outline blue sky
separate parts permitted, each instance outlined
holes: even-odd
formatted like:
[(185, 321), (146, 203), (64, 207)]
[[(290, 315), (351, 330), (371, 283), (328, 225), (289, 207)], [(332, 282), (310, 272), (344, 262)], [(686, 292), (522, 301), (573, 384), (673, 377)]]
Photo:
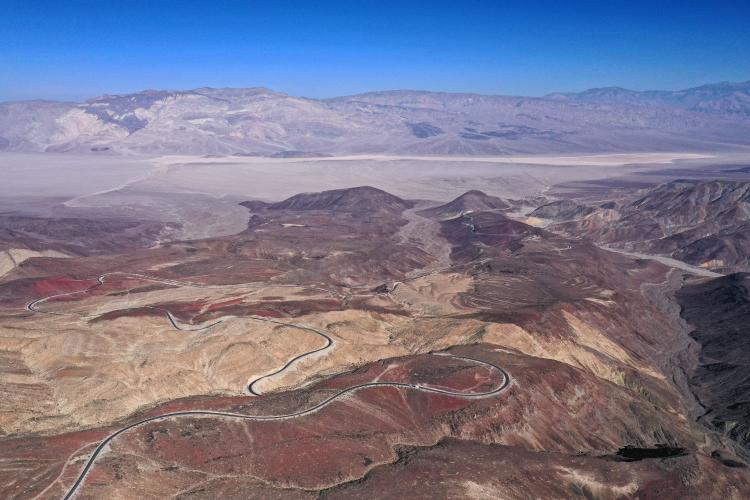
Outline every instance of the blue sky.
[(614, 85), (637, 89), (678, 89), (710, 82), (750, 80), (750, 2), (582, 1), (388, 1), (198, 1), (71, 1), (0, 0), (0, 100), (38, 98), (76, 100), (105, 93), (124, 93), (148, 88), (183, 89), (205, 86), (264, 86), (297, 95), (324, 97), (374, 90), (402, 88), (524, 95), (533, 95)]

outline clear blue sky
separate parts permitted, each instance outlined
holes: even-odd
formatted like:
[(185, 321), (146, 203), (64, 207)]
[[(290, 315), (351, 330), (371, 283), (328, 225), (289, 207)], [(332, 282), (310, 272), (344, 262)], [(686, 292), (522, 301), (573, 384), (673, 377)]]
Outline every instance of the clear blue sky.
[(324, 97), (373, 90), (402, 88), (528, 95), (614, 85), (637, 89), (677, 89), (721, 80), (750, 80), (750, 0), (731, 2), (658, 1), (484, 1), (458, 0), (450, 2), (339, 0), (296, 2), (282, 0), (250, 1), (153, 1), (0, 0), (0, 100), (39, 98), (76, 100), (105, 93), (124, 93), (148, 88), (183, 89), (205, 86), (264, 86), (297, 95)]

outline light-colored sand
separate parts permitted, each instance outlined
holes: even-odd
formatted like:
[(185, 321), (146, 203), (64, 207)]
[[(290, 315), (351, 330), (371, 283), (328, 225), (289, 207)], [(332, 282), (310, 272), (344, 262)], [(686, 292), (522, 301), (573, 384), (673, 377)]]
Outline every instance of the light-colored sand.
[(69, 198), (111, 189), (126, 185), (131, 182), (142, 178), (155, 167), (142, 159), (126, 157), (69, 155), (65, 154), (13, 153), (0, 153), (0, 202), (3, 206), (8, 198), (35, 197), (56, 197)]
[(356, 156), (330, 158), (276, 159), (248, 157), (164, 157), (152, 160), (163, 167), (146, 180), (130, 186), (145, 191), (172, 192), (197, 192), (215, 196), (243, 196), (271, 201), (279, 200), (298, 193), (366, 185), (377, 187), (404, 198), (446, 201), (471, 189), (479, 189), (493, 195), (504, 197), (521, 198), (545, 192), (551, 185), (562, 182), (612, 177), (642, 170), (650, 165), (657, 169), (675, 160), (698, 159), (699, 155), (674, 153), (670, 154), (615, 155), (568, 157), (412, 157)]
[(589, 155), (558, 156), (554, 155), (514, 156), (413, 156), (405, 155), (401, 156), (383, 155), (350, 155), (331, 157), (293, 158), (243, 157), (242, 156), (214, 157), (179, 155), (170, 155), (159, 157), (153, 162), (163, 165), (171, 165), (189, 163), (214, 163), (218, 161), (229, 163), (246, 164), (264, 164), (307, 163), (337, 161), (380, 161), (411, 160), (433, 162), (467, 162), (570, 166), (586, 165), (609, 166), (619, 166), (627, 164), (660, 164), (669, 163), (679, 159), (690, 159), (711, 158), (711, 156), (693, 153), (677, 152), (665, 153), (621, 153)]
[[(166, 192), (187, 192), (211, 194), (238, 194), (268, 198), (297, 193), (299, 189), (330, 189), (336, 186), (358, 185), (364, 182), (399, 186), (403, 180), (439, 178), (446, 176), (460, 180), (478, 173), (497, 175), (526, 173), (533, 177), (545, 173), (542, 167), (581, 166), (589, 178), (598, 171), (592, 167), (616, 167), (632, 164), (659, 165), (687, 159), (711, 158), (704, 155), (676, 152), (671, 153), (616, 154), (579, 156), (512, 156), (490, 157), (404, 156), (367, 155), (320, 158), (296, 158), (167, 156), (152, 158), (36, 153), (0, 153), (0, 197), (67, 197), (72, 205), (79, 205), (85, 198), (100, 196), (128, 188), (167, 188)], [(418, 195), (425, 190), (402, 189), (401, 193)], [(578, 179), (578, 173), (567, 172)], [(273, 184), (281, 185), (273, 190)]]

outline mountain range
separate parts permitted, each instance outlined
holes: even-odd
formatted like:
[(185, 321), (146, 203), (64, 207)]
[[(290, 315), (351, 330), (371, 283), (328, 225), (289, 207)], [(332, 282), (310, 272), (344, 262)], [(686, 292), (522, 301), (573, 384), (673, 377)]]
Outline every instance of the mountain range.
[(553, 94), (549, 97), (580, 102), (611, 104), (616, 103), (631, 105), (648, 105), (681, 109), (717, 115), (732, 116), (743, 119), (750, 119), (750, 95), (748, 91), (750, 82), (721, 82), (678, 91), (635, 91), (617, 87), (594, 88), (580, 93), (564, 94)]
[(299, 193), (279, 201), (246, 200), (247, 226), (238, 233), (197, 239), (173, 238), (161, 223), (114, 218), (101, 208), (66, 218), (7, 214), (0, 216), (0, 315), (3, 340), (0, 361), (4, 411), (0, 411), (1, 498), (260, 498), (266, 499), (399, 498), (747, 498), (750, 489), (747, 363), (748, 276), (743, 274), (696, 280), (658, 262), (606, 250), (596, 244), (613, 234), (620, 245), (641, 234), (656, 242), (695, 228), (700, 234), (747, 222), (750, 184), (731, 181), (675, 181), (589, 208), (578, 199), (543, 206), (535, 215), (585, 225), (535, 227), (507, 216), (520, 208), (516, 203), (472, 189), (444, 204), (408, 199), (368, 186)]
[(25, 101), (0, 103), (0, 150), (13, 151), (94, 153), (101, 154), (219, 154), (295, 156), (335, 154), (501, 155), (523, 153), (579, 153), (590, 152), (743, 150), (750, 146), (750, 82), (718, 83), (680, 91), (634, 91), (618, 88), (599, 88), (573, 94), (552, 94), (542, 97), (495, 96), (403, 90), (378, 92), (326, 99), (297, 97), (262, 88), (201, 88), (184, 91), (149, 90), (125, 95), (107, 95), (80, 102)]
[[(559, 201), (539, 208), (530, 214), (536, 217), (561, 220), (560, 214), (567, 215), (568, 221), (550, 226), (571, 235), (590, 238), (600, 243), (651, 253), (668, 255), (691, 264), (722, 271), (733, 270), (746, 270), (749, 263), (750, 247), (750, 182), (719, 180), (704, 181), (687, 179), (678, 179), (648, 190), (636, 200), (619, 207), (609, 204), (595, 208)], [(565, 204), (570, 205), (568, 209), (555, 212), (553, 206), (561, 207)]]

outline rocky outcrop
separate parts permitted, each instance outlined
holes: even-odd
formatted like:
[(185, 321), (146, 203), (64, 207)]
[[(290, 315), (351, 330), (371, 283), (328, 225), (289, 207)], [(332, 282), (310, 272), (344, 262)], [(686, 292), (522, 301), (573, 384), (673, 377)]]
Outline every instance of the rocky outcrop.
[(555, 225), (550, 228), (573, 235), (590, 238), (599, 243), (634, 250), (668, 255), (692, 264), (714, 269), (742, 270), (750, 268), (750, 183), (719, 180), (714, 181), (678, 180), (653, 188), (636, 200), (615, 209), (599, 208), (584, 218)]
[(530, 213), (529, 216), (542, 219), (547, 219), (559, 222), (583, 218), (596, 210), (592, 207), (580, 204), (568, 199), (563, 199), (540, 206)]

